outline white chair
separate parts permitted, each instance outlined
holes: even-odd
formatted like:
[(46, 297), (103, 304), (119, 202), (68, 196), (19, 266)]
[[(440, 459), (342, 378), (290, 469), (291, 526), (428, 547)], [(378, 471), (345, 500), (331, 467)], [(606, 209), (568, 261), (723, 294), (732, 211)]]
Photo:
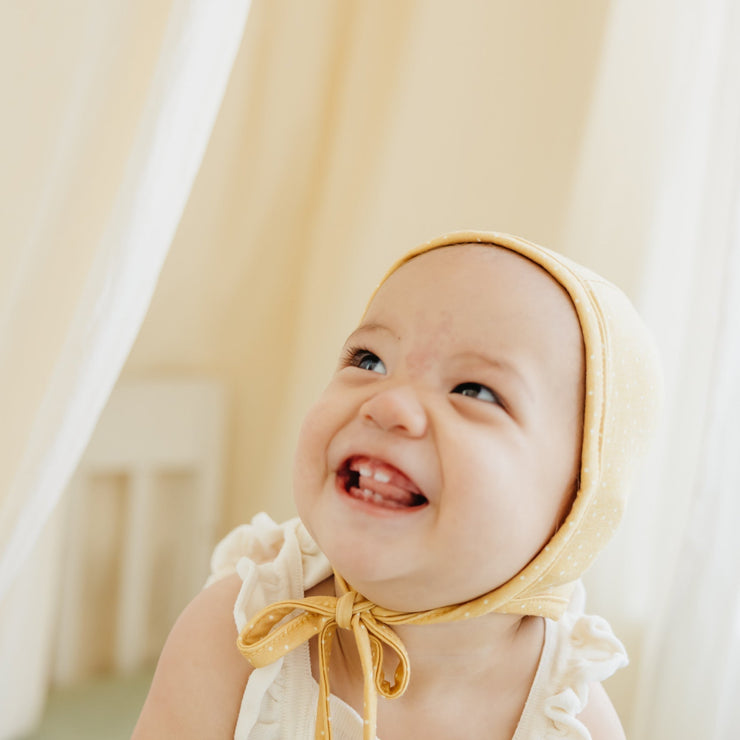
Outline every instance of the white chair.
[[(152, 596), (166, 587), (178, 611), (203, 585), (219, 521), (226, 428), (225, 394), (221, 385), (210, 381), (150, 380), (122, 382), (114, 389), (70, 485), (64, 533), (59, 622), (57, 627), (54, 681), (63, 684), (78, 680), (87, 670), (81, 660), (85, 640), (92, 639), (81, 618), (85, 608), (85, 596), (92, 565), (85, 545), (95, 533), (89, 527), (99, 527), (114, 535), (98, 537), (104, 548), (109, 544), (117, 552), (106, 555), (118, 564), (112, 577), (114, 602), (103, 611), (113, 618), (103, 638), (112, 641), (113, 669), (126, 673), (153, 659), (161, 646), (151, 639)], [(101, 479), (117, 480), (119, 522), (92, 521), (96, 495), (101, 497)], [(154, 583), (163, 536), (172, 560), (165, 562), (165, 577)], [(174, 496), (164, 481), (173, 474), (179, 477)]]

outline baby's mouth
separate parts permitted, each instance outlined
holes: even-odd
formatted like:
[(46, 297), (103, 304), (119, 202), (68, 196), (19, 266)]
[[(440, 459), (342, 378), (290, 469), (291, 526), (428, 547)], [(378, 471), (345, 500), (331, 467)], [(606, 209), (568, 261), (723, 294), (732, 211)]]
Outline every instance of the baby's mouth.
[(406, 509), (419, 507), (429, 502), (413, 482), (398, 469), (380, 460), (366, 456), (352, 456), (345, 461), (337, 472), (338, 480), (346, 492), (352, 497), (388, 509)]

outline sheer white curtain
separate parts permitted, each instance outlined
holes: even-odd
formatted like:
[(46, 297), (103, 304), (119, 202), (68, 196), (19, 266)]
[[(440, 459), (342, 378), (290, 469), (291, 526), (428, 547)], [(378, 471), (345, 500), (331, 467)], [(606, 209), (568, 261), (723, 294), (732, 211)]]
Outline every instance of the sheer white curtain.
[[(58, 5), (32, 1), (4, 4), (0, 13), (0, 44), (4, 57), (2, 143), (7, 155), (0, 179), (4, 214), (0, 228), (0, 588), (0, 600), (9, 593), (0, 610), (0, 704), (3, 708), (0, 736), (12, 736), (28, 726), (44, 689), (43, 652), (48, 640), (39, 611), (50, 608), (50, 583), (24, 577), (9, 591), (72, 474), (137, 333), (205, 151), (243, 33), (250, 0), (169, 0), (165, 2), (72, 0)], [(53, 563), (47, 562), (35, 575), (45, 579)]]
[[(0, 313), (0, 405), (3, 409), (0, 479), (0, 596), (8, 587), (73, 470), (140, 326), (211, 132), (241, 38), (249, 0), (179, 0), (172, 3), (133, 132), (123, 131), (126, 163), (110, 200), (95, 204), (102, 212), (87, 214), (89, 219), (101, 219), (102, 231), (86, 245), (62, 240), (70, 231), (63, 222), (68, 209), (77, 211), (76, 170), (82, 165), (94, 173), (94, 163), (85, 160), (97, 153), (85, 137), (91, 127), (115, 125), (116, 108), (100, 111), (101, 89), (114, 82), (104, 74), (121, 42), (117, 24), (126, 13), (125, 4), (81, 4), (83, 10), (100, 20), (98, 42), (90, 45), (91, 56), (84, 60), (62, 120), (54, 123), (58, 133), (32, 228), (14, 243), (4, 243)], [(79, 19), (80, 36), (88, 34), (91, 17)], [(44, 364), (40, 369), (28, 366), (37, 356)], [(65, 279), (68, 270), (75, 282), (73, 291)], [(134, 57), (138, 51), (134, 44), (127, 51)], [(93, 121), (90, 116), (111, 116)]]
[(635, 298), (657, 336), (665, 365), (666, 397), (663, 429), (632, 502), (624, 532), (590, 580), (590, 594), (612, 616), (617, 631), (626, 636), (633, 659), (627, 687), (619, 698), (628, 736), (637, 740), (735, 739), (740, 719), (740, 542), (736, 530), (740, 515), (740, 394), (737, 380), (740, 376), (740, 44), (740, 6), (724, 0), (617, 0), (612, 7), (599, 82), (584, 146), (571, 217), (570, 238), (581, 244), (596, 243), (618, 255), (633, 251), (643, 283)]

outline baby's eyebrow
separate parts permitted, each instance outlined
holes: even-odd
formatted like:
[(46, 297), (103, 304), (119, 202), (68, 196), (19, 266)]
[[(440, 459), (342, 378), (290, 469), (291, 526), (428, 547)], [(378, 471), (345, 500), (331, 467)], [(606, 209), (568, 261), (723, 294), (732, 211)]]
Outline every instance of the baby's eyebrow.
[(513, 363), (504, 358), (492, 356), (480, 351), (464, 351), (455, 355), (460, 359), (477, 361), (494, 367), (514, 377), (531, 400), (533, 396), (531, 388), (523, 372)]
[(390, 328), (382, 324), (375, 322), (371, 322), (362, 324), (355, 329), (349, 336), (346, 341), (346, 343), (353, 341), (357, 335), (362, 335), (366, 333), (372, 333), (381, 332), (389, 334), (395, 337), (397, 335)]

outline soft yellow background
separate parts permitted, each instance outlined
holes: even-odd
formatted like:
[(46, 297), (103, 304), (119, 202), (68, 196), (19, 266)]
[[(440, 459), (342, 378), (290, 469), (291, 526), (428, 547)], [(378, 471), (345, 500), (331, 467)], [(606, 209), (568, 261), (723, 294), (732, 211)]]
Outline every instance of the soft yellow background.
[(596, 269), (611, 265), (610, 277), (630, 289), (637, 257), (626, 254), (616, 269), (607, 255), (577, 253), (566, 243), (563, 230), (596, 70), (607, 3), (590, 1), (457, 2), (453, 13), (444, 1), (364, 3), (329, 0), (309, 3), (256, 1), (252, 7), (246, 34), (211, 141), (147, 318), (123, 372), (123, 378), (164, 374), (208, 375), (223, 379), (233, 398), (222, 531), (265, 508), (277, 518), (293, 513), (290, 491), (292, 449), (302, 413), (330, 375), (344, 336), (353, 328), (372, 288), (393, 259), (403, 251), (442, 232), (472, 227), (517, 233), (588, 261)]

